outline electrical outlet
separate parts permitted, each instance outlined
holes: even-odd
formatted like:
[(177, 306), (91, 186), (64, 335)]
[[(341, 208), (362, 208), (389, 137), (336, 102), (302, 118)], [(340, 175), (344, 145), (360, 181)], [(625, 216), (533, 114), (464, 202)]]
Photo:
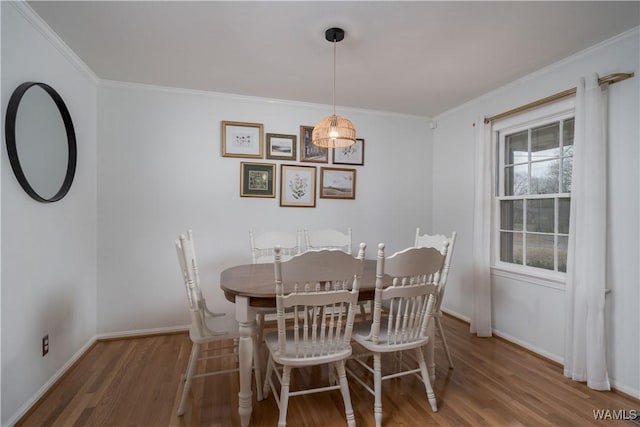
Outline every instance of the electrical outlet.
[(43, 357), (48, 353), (49, 349), (49, 336), (47, 333), (42, 339), (42, 355)]

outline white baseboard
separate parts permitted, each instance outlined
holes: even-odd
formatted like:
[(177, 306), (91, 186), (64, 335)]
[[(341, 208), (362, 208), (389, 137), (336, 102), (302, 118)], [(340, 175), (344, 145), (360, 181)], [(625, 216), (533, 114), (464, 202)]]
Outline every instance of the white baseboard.
[(441, 307), (441, 311), (451, 316), (459, 319), (464, 321), (468, 323), (470, 323), (470, 318), (467, 317), (462, 315), (462, 314), (456, 312), (448, 309), (444, 307)]
[(612, 390), (614, 389), (627, 395), (640, 400), (640, 389), (636, 389), (623, 385), (616, 383), (615, 379), (611, 378), (610, 379), (610, 383)]
[(8, 420), (6, 425), (12, 426), (22, 418), (48, 391), (88, 350), (97, 340), (95, 336), (94, 336), (73, 355), (31, 398)]
[(189, 325), (161, 328), (157, 328), (119, 332), (100, 334), (93, 337), (74, 354), (26, 403), (7, 421), (6, 426), (12, 426), (20, 420), (49, 390), (91, 347), (97, 341), (103, 339), (114, 339), (157, 334), (181, 332), (189, 330)]
[(114, 339), (125, 338), (148, 335), (153, 335), (164, 334), (187, 331), (189, 330), (189, 324), (180, 326), (157, 328), (144, 329), (98, 334), (96, 337), (97, 340), (108, 339)]
[[(22, 406), (7, 422), (6, 426), (12, 426), (22, 418), (48, 391), (89, 349), (96, 341), (103, 339), (114, 339), (148, 335), (188, 331), (189, 325), (161, 328), (155, 328), (100, 334), (93, 337), (72, 356), (66, 364), (62, 367), (39, 389), (37, 393)], [(493, 332), (495, 335), (554, 361), (563, 364), (563, 358), (545, 351), (494, 329)], [(611, 387), (634, 398), (640, 398), (640, 391), (623, 385), (617, 384), (611, 379)], [(443, 312), (464, 321), (469, 322), (469, 318), (453, 311), (443, 308)]]
[[(564, 361), (563, 357), (551, 353), (532, 345), (529, 343), (518, 339), (495, 329), (492, 329), (493, 334), (503, 339), (513, 343), (530, 351), (548, 359), (563, 365)], [(612, 390), (616, 390), (637, 399), (640, 399), (640, 390), (619, 383), (615, 379), (610, 377), (610, 382)], [(470, 324), (470, 319), (454, 311), (442, 307), (441, 310), (446, 314), (464, 321)]]
[(530, 351), (560, 364), (563, 364), (564, 360), (561, 356), (551, 353), (545, 350), (533, 345), (529, 343), (518, 339), (508, 334), (502, 332), (495, 329), (492, 329), (493, 334), (499, 337), (515, 344)]
[[(563, 363), (563, 358), (532, 345), (529, 343), (518, 339), (514, 337), (492, 328), (492, 334), (497, 336), (535, 353), (561, 364)], [(441, 310), (445, 313), (468, 323), (470, 323), (470, 318), (469, 318), (451, 310), (442, 307)]]

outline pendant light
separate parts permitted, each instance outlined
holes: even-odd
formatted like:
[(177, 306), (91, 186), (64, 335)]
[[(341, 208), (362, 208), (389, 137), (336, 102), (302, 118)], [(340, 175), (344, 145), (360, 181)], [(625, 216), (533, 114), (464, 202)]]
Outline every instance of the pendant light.
[(333, 43), (333, 54), (334, 58), (333, 65), (333, 114), (322, 119), (315, 125), (312, 135), (312, 143), (317, 146), (331, 148), (346, 147), (352, 145), (356, 142), (356, 131), (349, 119), (335, 115), (335, 92), (336, 58), (336, 43), (344, 39), (344, 30), (337, 28), (329, 28), (325, 33), (326, 40)]

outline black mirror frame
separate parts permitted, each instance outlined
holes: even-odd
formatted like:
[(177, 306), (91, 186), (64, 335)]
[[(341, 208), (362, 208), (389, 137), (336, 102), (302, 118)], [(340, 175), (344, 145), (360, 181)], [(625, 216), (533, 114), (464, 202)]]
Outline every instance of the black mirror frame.
[[(73, 123), (69, 112), (63, 100), (54, 88), (44, 83), (38, 82), (25, 82), (18, 86), (12, 94), (8, 104), (5, 123), (5, 137), (8, 155), (12, 169), (19, 183), (28, 195), (39, 202), (45, 203), (56, 202), (63, 198), (68, 192), (72, 184), (76, 170), (77, 156), (77, 151), (76, 138)], [(16, 144), (15, 127), (18, 108), (21, 100), (26, 91), (33, 86), (39, 86), (49, 94), (55, 103), (62, 117), (67, 136), (68, 150), (68, 159), (67, 168), (64, 180), (60, 188), (56, 194), (48, 199), (41, 197), (29, 183), (25, 175), (19, 160)]]

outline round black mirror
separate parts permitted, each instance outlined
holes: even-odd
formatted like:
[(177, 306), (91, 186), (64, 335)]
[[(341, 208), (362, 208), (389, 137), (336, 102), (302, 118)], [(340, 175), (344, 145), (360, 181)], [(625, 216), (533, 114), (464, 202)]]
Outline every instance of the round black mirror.
[(58, 201), (66, 195), (72, 184), (76, 170), (77, 152), (75, 132), (70, 114), (60, 95), (48, 84), (37, 82), (25, 82), (17, 87), (10, 98), (7, 109), (5, 124), (5, 137), (8, 155), (12, 169), (20, 185), (35, 200), (45, 203)]

